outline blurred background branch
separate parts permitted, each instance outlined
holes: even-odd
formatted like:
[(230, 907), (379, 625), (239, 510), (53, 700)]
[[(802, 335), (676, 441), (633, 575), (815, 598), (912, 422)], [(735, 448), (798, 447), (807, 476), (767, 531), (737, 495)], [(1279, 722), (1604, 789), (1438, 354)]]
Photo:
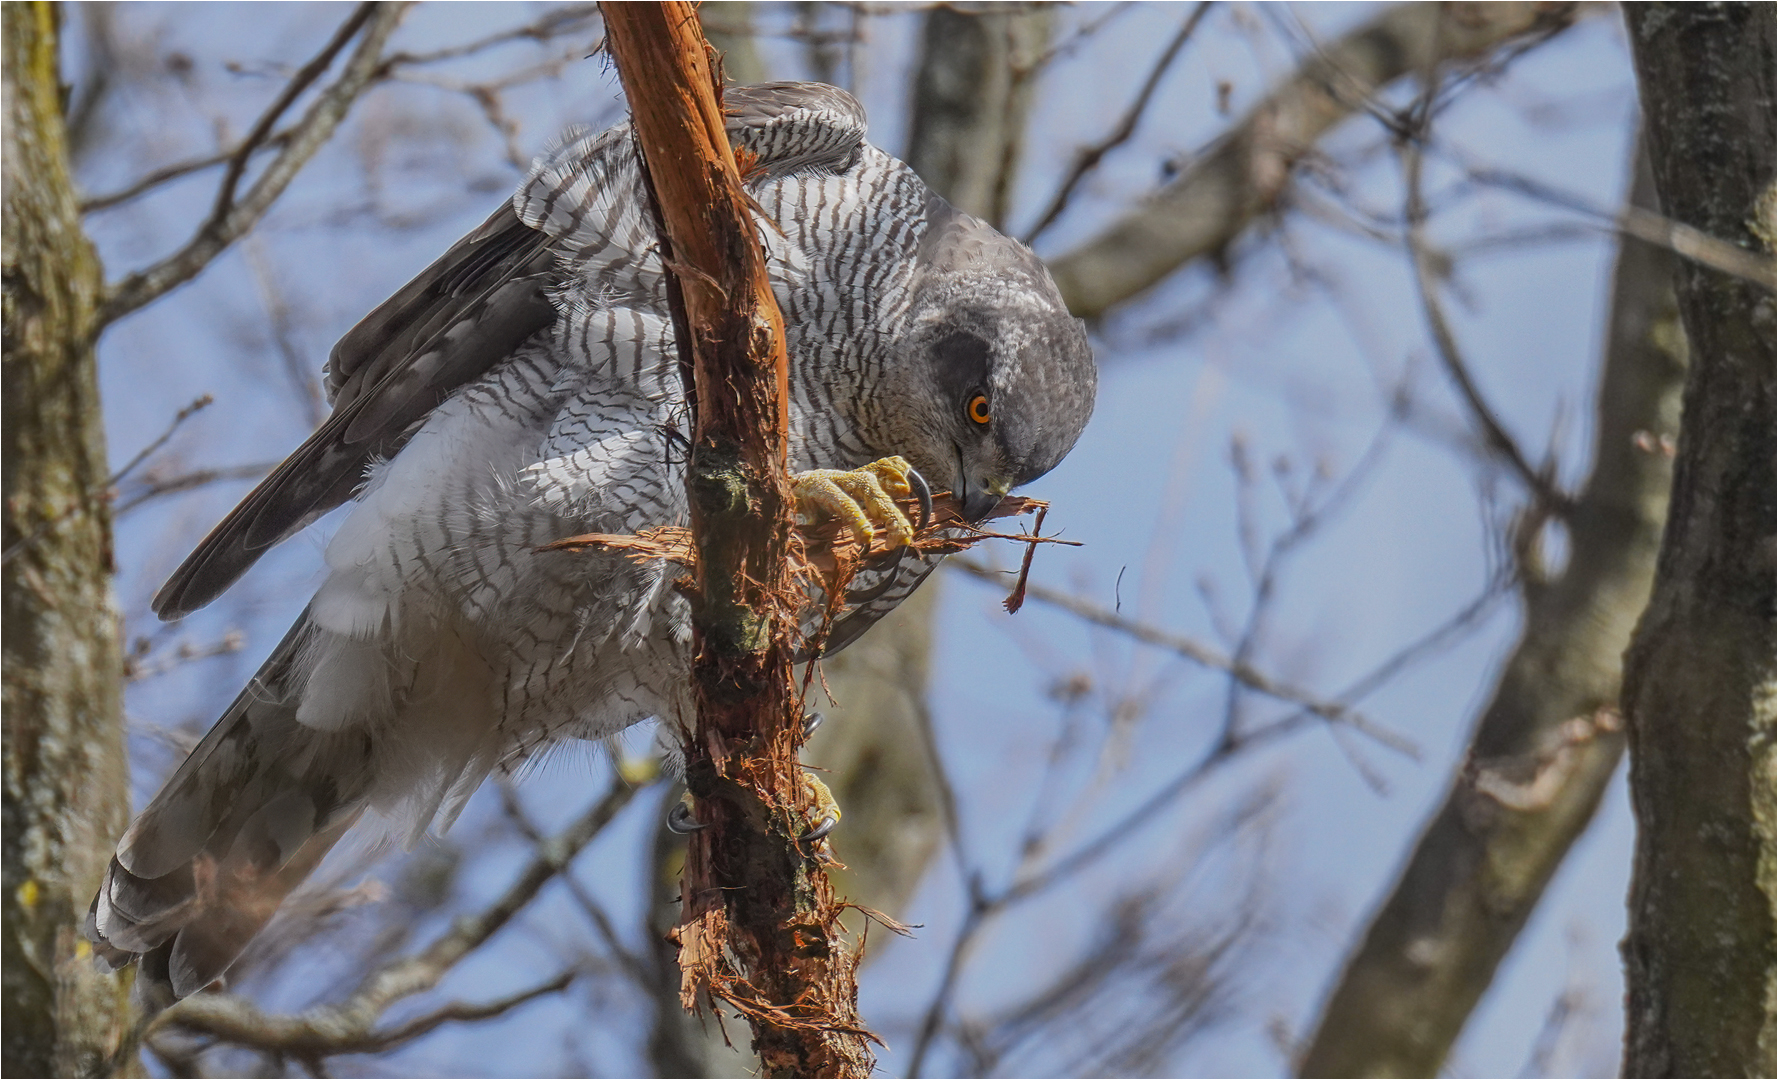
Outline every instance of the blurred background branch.
[(1484, 62), (1521, 39), (1543, 40), (1568, 25), (1583, 8), (1580, 4), (1511, 3), (1451, 4), (1457, 10), (1447, 19), (1443, 3), (1409, 3), (1396, 6), (1338, 40), (1321, 48), (1208, 148), (1188, 161), (1178, 177), (1095, 237), (1050, 260), (1051, 270), (1075, 314), (1092, 320), (1151, 287), (1192, 259), (1223, 252), (1256, 218), (1280, 206), (1293, 168), (1323, 134), (1349, 115), (1370, 106), (1373, 93), (1402, 77), (1450, 61)]
[[(1666, 511), (1672, 464), (1665, 448), (1677, 434), (1686, 352), (1673, 293), (1674, 259), (1663, 250), (1626, 237), (1619, 249), (1595, 414), (1592, 473), (1566, 514), (1556, 517), (1535, 502), (1521, 510), (1524, 533), (1518, 583), (1524, 628), (1479, 719), (1441, 807), (1435, 812), (1324, 1006), (1299, 1069), (1304, 1076), (1436, 1075), (1468, 1017), (1574, 842), (1589, 824), (1622, 755), (1621, 657), (1648, 596)], [(1632, 167), (1631, 204), (1654, 206), (1653, 177), (1640, 151)], [(1560, 566), (1552, 564), (1548, 532), (1561, 529), (1567, 538)]]

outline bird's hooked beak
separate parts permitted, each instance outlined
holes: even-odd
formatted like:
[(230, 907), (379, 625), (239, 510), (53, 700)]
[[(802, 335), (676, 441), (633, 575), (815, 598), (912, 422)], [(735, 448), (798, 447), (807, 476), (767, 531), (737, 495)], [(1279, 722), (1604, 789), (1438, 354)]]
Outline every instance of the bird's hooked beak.
[(954, 489), (965, 519), (973, 524), (981, 522), (995, 509), (1008, 492), (1010, 485), (1004, 481), (981, 477), (972, 479), (965, 465), (961, 448), (957, 455), (957, 472)]

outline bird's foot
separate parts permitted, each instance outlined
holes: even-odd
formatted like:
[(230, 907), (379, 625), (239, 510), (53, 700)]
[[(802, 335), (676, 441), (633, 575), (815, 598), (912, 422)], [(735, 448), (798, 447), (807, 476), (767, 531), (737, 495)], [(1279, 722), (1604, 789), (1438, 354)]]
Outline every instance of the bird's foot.
[(708, 828), (708, 822), (699, 822), (696, 818), (689, 793), (685, 793), (671, 808), (666, 818), (666, 825), (669, 831), (678, 835), (687, 835)]
[(798, 838), (799, 842), (814, 842), (826, 837), (836, 826), (841, 816), (841, 812), (829, 789), (819, 780), (805, 773), (803, 777), (813, 796), (814, 806), (810, 816), (813, 823), (809, 829)]
[[(923, 477), (904, 459), (899, 456), (884, 458), (851, 471), (822, 469), (803, 471), (791, 479), (799, 513), (812, 522), (831, 517), (846, 523), (867, 551), (877, 528), (886, 530), (892, 549), (910, 544), (918, 527), (923, 527), (931, 516), (931, 495)], [(922, 510), (920, 526), (912, 525), (895, 500), (918, 497)]]

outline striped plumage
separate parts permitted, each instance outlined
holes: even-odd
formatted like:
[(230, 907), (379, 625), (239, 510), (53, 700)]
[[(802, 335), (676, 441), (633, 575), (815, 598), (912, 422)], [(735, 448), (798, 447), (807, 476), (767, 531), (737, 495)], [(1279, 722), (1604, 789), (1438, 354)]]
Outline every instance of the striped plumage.
[[(628, 126), (572, 137), (541, 159), (510, 201), (338, 343), (327, 366), (334, 415), (206, 538), (155, 599), (161, 616), (175, 618), (217, 597), (269, 547), (350, 497), (358, 503), (325, 549), (328, 574), (305, 612), (255, 678), (125, 834), (88, 919), (88, 934), (113, 964), (143, 956), (142, 986), (162, 1001), (192, 993), (218, 976), (346, 829), (367, 811), (416, 836), (447, 823), (484, 778), (564, 739), (599, 739), (648, 718), (688, 720), (687, 614), (668, 567), (597, 554), (536, 552), (547, 541), (590, 531), (622, 533), (686, 520), (682, 465), (688, 424), (659, 258)], [(1084, 336), (1034, 255), (936, 198), (906, 166), (864, 142), (864, 113), (847, 93), (821, 84), (774, 84), (728, 91), (731, 140), (759, 157), (749, 190), (772, 223), (760, 228), (791, 351), (791, 467), (849, 469), (897, 453), (983, 514), (1005, 491), (1050, 469), (1072, 445), (1091, 411), (1095, 376)], [(932, 565), (907, 557), (879, 595), (844, 615), (828, 646), (840, 648), (917, 587)], [(963, 399), (989, 396), (992, 425), (967, 419)]]

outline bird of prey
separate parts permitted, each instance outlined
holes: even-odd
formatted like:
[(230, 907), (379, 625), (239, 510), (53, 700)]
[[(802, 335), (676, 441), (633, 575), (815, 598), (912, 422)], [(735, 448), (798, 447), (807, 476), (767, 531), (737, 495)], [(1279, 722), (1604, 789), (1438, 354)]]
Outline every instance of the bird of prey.
[[(341, 338), (326, 365), (331, 417), (213, 530), (155, 597), (155, 612), (171, 620), (213, 601), (273, 545), (350, 499), (355, 505), (325, 549), (326, 578), (283, 642), (123, 836), (89, 914), (86, 933), (113, 966), (142, 957), (138, 983), (170, 1002), (216, 980), (341, 835), (366, 813), (414, 838), (447, 824), (484, 778), (567, 740), (600, 740), (648, 718), (690, 724), (688, 611), (667, 563), (537, 549), (561, 537), (685, 523), (684, 458), (689, 422), (656, 232), (630, 126), (571, 134), (537, 161), (510, 201)], [(1010, 489), (1047, 473), (1072, 447), (1092, 412), (1096, 373), (1082, 323), (1070, 317), (1045, 267), (1029, 250), (935, 196), (906, 165), (866, 142), (863, 108), (844, 90), (811, 82), (731, 88), (725, 99), (729, 140), (758, 159), (746, 176), (788, 340), (791, 469), (805, 510), (838, 514), (904, 539), (909, 523), (873, 488), (906, 488), (908, 467), (952, 489), (970, 520), (981, 520)], [(936, 561), (908, 553), (839, 615), (824, 648), (841, 648), (918, 586)]]

